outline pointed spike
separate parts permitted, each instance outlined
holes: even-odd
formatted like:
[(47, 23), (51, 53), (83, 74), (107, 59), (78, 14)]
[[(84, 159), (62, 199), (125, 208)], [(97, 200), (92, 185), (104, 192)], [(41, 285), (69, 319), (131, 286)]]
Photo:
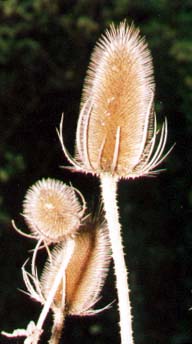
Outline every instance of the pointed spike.
[(36, 236), (34, 235), (28, 234), (19, 229), (16, 225), (14, 220), (12, 220), (11, 223), (13, 227), (16, 231), (17, 232), (21, 235), (27, 238), (34, 239), (36, 239)]
[(90, 105), (89, 110), (87, 115), (86, 113), (84, 128), (84, 134), (86, 135), (83, 135), (83, 155), (82, 160), (84, 164), (88, 169), (93, 170), (95, 170), (94, 169), (90, 161), (88, 146), (88, 136), (89, 122), (91, 113), (92, 103), (90, 99), (87, 100), (90, 101)]
[(140, 146), (140, 153), (138, 154), (141, 159), (141, 157), (143, 152), (146, 144), (146, 141), (148, 133), (149, 120), (151, 115), (151, 110), (153, 106), (154, 94), (154, 92), (151, 92), (151, 97), (146, 113), (146, 117), (144, 126), (143, 135), (143, 139)]
[(66, 148), (63, 141), (63, 134), (62, 136), (63, 128), (64, 114), (63, 112), (61, 119), (59, 129), (56, 129), (57, 134), (62, 148), (63, 152), (67, 159), (77, 170), (81, 170), (82, 168), (83, 167), (79, 164), (78, 163), (71, 155)]
[(97, 162), (97, 164), (99, 167), (101, 171), (102, 169), (101, 163), (103, 151), (105, 145), (106, 139), (106, 135), (103, 139), (102, 143), (101, 144), (101, 148), (100, 146)]
[(168, 155), (171, 151), (173, 147), (170, 148), (166, 154), (162, 156), (166, 144), (167, 138), (168, 129), (167, 124), (167, 119), (165, 119), (165, 121), (163, 124), (160, 135), (160, 140), (157, 148), (154, 155), (147, 165), (144, 168), (143, 172), (145, 173), (151, 171), (151, 173), (155, 172), (155, 173), (157, 172), (152, 170), (159, 165)]
[(121, 129), (118, 125), (116, 132), (116, 137), (114, 150), (113, 159), (112, 163), (111, 168), (112, 173), (115, 172), (116, 167), (118, 162), (119, 151), (120, 143), (120, 133)]

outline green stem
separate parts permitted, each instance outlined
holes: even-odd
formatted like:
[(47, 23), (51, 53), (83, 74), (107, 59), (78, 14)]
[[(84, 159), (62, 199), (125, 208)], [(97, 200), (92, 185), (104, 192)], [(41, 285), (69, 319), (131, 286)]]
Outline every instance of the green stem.
[(120, 324), (121, 344), (134, 344), (133, 338), (132, 323), (131, 308), (129, 296), (129, 292), (127, 271), (125, 262), (124, 257), (122, 241), (121, 234), (121, 227), (119, 221), (119, 216), (116, 197), (117, 193), (117, 182), (115, 178), (109, 175), (101, 175), (101, 186), (105, 212), (108, 225), (110, 239), (111, 243), (113, 260), (114, 260), (114, 267), (116, 278), (116, 286), (118, 297), (118, 301), (120, 320), (119, 326)]

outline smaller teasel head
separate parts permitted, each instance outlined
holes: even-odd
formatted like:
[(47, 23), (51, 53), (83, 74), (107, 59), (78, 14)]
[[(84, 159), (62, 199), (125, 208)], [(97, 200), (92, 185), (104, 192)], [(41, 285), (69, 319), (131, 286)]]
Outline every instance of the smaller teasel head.
[(141, 38), (139, 31), (132, 26), (128, 26), (124, 20), (117, 28), (112, 24), (106, 32), (97, 43), (92, 55), (83, 91), (81, 109), (78, 122), (76, 136), (76, 155), (74, 160), (65, 148), (62, 138), (62, 120), (59, 135), (63, 150), (69, 161), (74, 167), (74, 169), (99, 175), (104, 174), (110, 174), (117, 178), (132, 178), (153, 173), (156, 168), (167, 154), (163, 157), (163, 153), (167, 136), (167, 121), (163, 125), (161, 131), (157, 131), (156, 118), (154, 110), (154, 83), (152, 59), (150, 52), (144, 38)]
[[(75, 246), (73, 254), (63, 274), (63, 279), (55, 295), (52, 308), (55, 313), (57, 309), (64, 309), (66, 315), (90, 315), (96, 313), (93, 309), (94, 304), (98, 301), (100, 292), (105, 280), (108, 270), (111, 256), (110, 253), (110, 246), (107, 231), (106, 224), (99, 219), (91, 220), (90, 218), (82, 227), (75, 239)], [(67, 241), (60, 244), (53, 250), (51, 262), (49, 258), (41, 278), (41, 289), (45, 299), (49, 293), (55, 277), (63, 260), (66, 259), (66, 249)]]
[[(48, 178), (37, 182), (31, 187), (29, 189), (26, 194), (23, 205), (23, 214), (27, 224), (32, 233), (32, 236), (38, 240), (42, 240), (49, 244), (59, 242), (77, 232), (80, 226), (81, 220), (85, 210), (85, 202), (80, 192), (72, 187), (66, 185), (60, 181)], [(79, 196), (84, 204), (82, 206), (79, 200)]]

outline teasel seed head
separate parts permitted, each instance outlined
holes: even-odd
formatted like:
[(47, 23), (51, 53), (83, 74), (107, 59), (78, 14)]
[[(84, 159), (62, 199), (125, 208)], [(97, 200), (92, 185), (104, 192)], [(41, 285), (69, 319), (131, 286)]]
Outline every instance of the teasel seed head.
[[(66, 185), (60, 181), (48, 178), (37, 182), (31, 187), (29, 189), (26, 194), (23, 205), (23, 215), (30, 229), (37, 240), (42, 240), (48, 243), (54, 243), (59, 242), (68, 236), (76, 233), (80, 226), (81, 221), (85, 208), (85, 203), (83, 197), (78, 190)], [(76, 194), (80, 196), (83, 202), (83, 206), (82, 207)]]
[(74, 160), (65, 148), (62, 137), (62, 120), (61, 122), (59, 136), (63, 150), (68, 159), (74, 166), (76, 170), (99, 175), (107, 173), (118, 178), (127, 178), (150, 174), (160, 163), (163, 159), (162, 156), (167, 137), (167, 121), (163, 124), (162, 129), (159, 135), (159, 142), (156, 143), (157, 133), (156, 119), (154, 109), (154, 87), (153, 68), (151, 55), (144, 38), (140, 37), (139, 29), (135, 29), (133, 25), (128, 26), (124, 20), (117, 28), (112, 24), (109, 29), (101, 38), (98, 42), (92, 55), (83, 91), (81, 109), (77, 127), (76, 138), (76, 155)]
[[(75, 245), (74, 252), (64, 273), (64, 281), (61, 283), (55, 296), (54, 303), (52, 306), (52, 310), (64, 307), (63, 306), (63, 302), (65, 302), (65, 313), (69, 315), (90, 315), (96, 312), (92, 308), (98, 300), (100, 292), (105, 280), (108, 270), (111, 256), (110, 253), (110, 246), (105, 222), (94, 219), (96, 220), (87, 222), (81, 229), (75, 239)], [(65, 247), (67, 242), (64, 242), (55, 248), (52, 254), (52, 262), (48, 260), (41, 278), (41, 284), (42, 292), (46, 298), (59, 268), (65, 256)]]

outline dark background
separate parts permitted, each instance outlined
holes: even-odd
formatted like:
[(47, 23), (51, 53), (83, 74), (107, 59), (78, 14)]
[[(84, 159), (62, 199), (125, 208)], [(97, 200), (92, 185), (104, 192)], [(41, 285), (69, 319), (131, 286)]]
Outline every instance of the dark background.
[[(129, 24), (134, 21), (148, 41), (154, 61), (156, 88), (155, 101), (159, 124), (166, 115), (168, 119), (169, 131), (167, 149), (176, 141), (176, 146), (162, 166), (167, 170), (154, 178), (147, 177), (135, 180), (121, 181), (119, 185), (119, 201), (127, 264), (129, 272), (134, 319), (135, 344), (192, 344), (192, 267), (192, 87), (192, 2), (185, 0), (77, 0), (53, 0), (0, 0), (0, 7), (0, 324), (2, 330), (11, 331), (16, 328), (25, 328), (30, 319), (36, 321), (41, 307), (18, 290), (24, 288), (20, 269), (34, 243), (20, 236), (12, 228), (10, 222), (13, 217), (20, 227), (27, 230), (20, 215), (24, 196), (28, 187), (42, 177), (58, 178), (67, 183), (71, 182), (82, 191), (88, 203), (94, 206), (100, 198), (99, 184), (97, 178), (67, 171), (59, 167), (67, 163), (60, 146), (55, 129), (59, 124), (61, 113), (65, 111), (65, 143), (71, 153), (73, 153), (76, 124), (83, 82), (92, 49), (97, 39), (112, 21), (117, 23), (126, 18)], [(119, 343), (117, 310), (115, 303), (111, 309), (95, 317), (66, 319), (63, 342), (90, 344)], [(98, 306), (103, 306), (116, 298), (112, 268), (103, 291), (103, 297)], [(1, 337), (0, 343), (22, 343), (23, 340), (9, 340)], [(51, 317), (47, 321), (45, 332), (49, 337), (51, 326)], [(45, 335), (42, 344), (48, 342)]]

